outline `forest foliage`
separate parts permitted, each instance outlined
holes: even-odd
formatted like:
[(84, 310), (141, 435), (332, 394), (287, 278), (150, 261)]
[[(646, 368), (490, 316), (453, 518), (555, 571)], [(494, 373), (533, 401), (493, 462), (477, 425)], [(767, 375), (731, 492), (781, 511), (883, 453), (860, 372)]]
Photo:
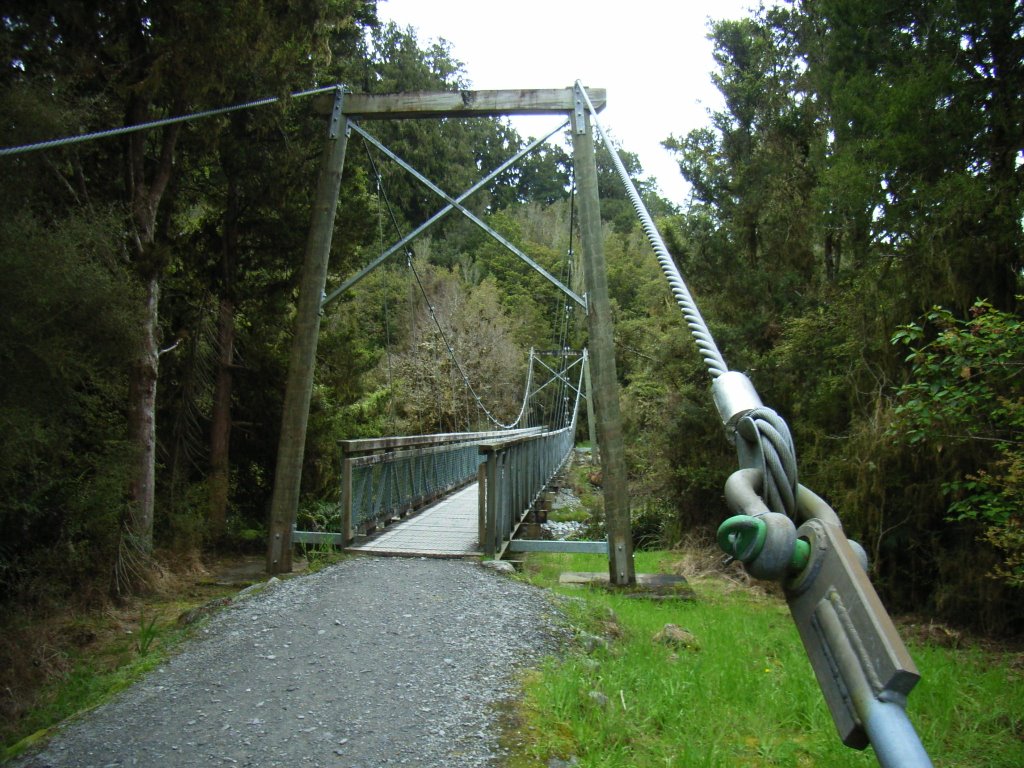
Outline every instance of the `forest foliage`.
[[(0, 20), (0, 145), (9, 146), (276, 96), (276, 103), (171, 127), (0, 158), (0, 269), (0, 601), (100, 603), (119, 591), (144, 586), (151, 558), (263, 546), (299, 271), (325, 126), (309, 102), (286, 94), (340, 81), (359, 91), (457, 90), (473, 84), (449, 45), (376, 20), (374, 1), (152, 3), (10, 3)], [(871, 555), (873, 576), (891, 605), (1001, 633), (1024, 630), (1024, 411), (1022, 307), (1024, 140), (1024, 10), (1011, 0), (868, 2), (804, 0), (709, 24), (724, 108), (709, 115), (709, 126), (664, 140), (694, 192), (682, 211), (661, 198), (628, 148), (615, 147), (639, 185), (731, 368), (748, 372), (765, 402), (787, 419), (794, 433), (803, 483), (830, 501)], [(465, 218), (450, 215), (327, 309), (323, 318), (303, 480), (303, 514), (313, 516), (337, 499), (337, 439), (478, 427), (481, 417), (444, 347), (451, 345), (489, 409), (516, 412), (528, 348), (552, 348), (567, 329), (573, 345), (586, 344), (579, 313), (566, 317), (555, 289)], [(707, 375), (603, 148), (600, 187), (637, 541), (668, 546), (715, 527), (723, 516), (722, 484), (736, 463), (711, 406)], [(577, 286), (571, 158), (564, 143), (550, 142), (469, 199), (466, 205), (553, 274)], [(443, 203), (355, 136), (348, 149), (329, 277), (332, 287), (435, 212)], [(371, 133), (449, 191), (464, 190), (527, 143), (505, 120), (374, 122)]]

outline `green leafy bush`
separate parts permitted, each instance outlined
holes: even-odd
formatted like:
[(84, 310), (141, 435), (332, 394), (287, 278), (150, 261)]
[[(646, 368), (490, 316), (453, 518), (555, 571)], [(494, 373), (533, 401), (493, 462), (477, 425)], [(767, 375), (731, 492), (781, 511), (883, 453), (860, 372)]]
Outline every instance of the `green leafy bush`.
[(1011, 585), (1024, 588), (1024, 439), (1024, 333), (1024, 320), (1019, 315), (997, 310), (986, 301), (977, 301), (966, 319), (959, 319), (946, 309), (936, 307), (919, 322), (901, 327), (893, 337), (893, 343), (906, 345), (911, 351), (907, 359), (912, 369), (911, 379), (900, 388), (894, 430), (909, 444), (927, 444), (939, 453), (956, 452), (960, 459), (957, 469), (943, 481), (943, 489), (949, 499), (948, 520), (979, 522), (983, 539), (1001, 552), (1002, 557), (993, 574)]

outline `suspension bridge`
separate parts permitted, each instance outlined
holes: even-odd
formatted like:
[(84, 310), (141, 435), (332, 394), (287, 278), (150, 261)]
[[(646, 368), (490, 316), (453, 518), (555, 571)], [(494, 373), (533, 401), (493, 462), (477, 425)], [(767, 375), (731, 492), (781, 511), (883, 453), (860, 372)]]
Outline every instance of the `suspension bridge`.
[[(839, 516), (816, 494), (799, 483), (795, 449), (786, 421), (763, 404), (747, 376), (729, 369), (642, 200), (598, 120), (606, 94), (578, 83), (568, 89), (379, 94), (347, 94), (341, 86), (293, 94), (317, 98), (328, 127), (303, 267), (284, 404), (267, 551), (268, 572), (290, 571), (294, 541), (324, 541), (381, 553), (503, 557), (507, 552), (552, 545), (515, 539), (518, 526), (571, 453), (582, 403), (600, 451), (607, 540), (580, 544), (608, 553), (610, 583), (624, 587), (635, 583), (626, 478), (594, 152), (594, 133), (603, 141), (707, 368), (714, 403), (728, 439), (735, 445), (739, 468), (725, 483), (725, 500), (734, 513), (718, 530), (719, 545), (755, 577), (779, 581), (841, 740), (853, 749), (872, 746), (881, 765), (908, 768), (931, 765), (904, 707), (920, 675), (868, 578), (865, 551), (845, 536)], [(341, 520), (337, 531), (299, 531), (295, 524), (321, 310), (453, 210), (465, 216), (555, 286), (567, 301), (586, 310), (588, 348), (575, 353), (563, 346), (549, 365), (531, 351), (523, 403), (517, 418), (504, 424), (487, 410), (453, 354), (467, 389), (495, 428), (489, 431), (351, 440), (342, 444)], [(467, 198), (566, 127), (571, 135), (586, 293), (579, 295), (463, 205)], [(327, 291), (327, 267), (348, 137), (354, 132), (408, 172), (444, 202), (437, 212), (338, 286)], [(535, 140), (455, 198), (374, 137), (361, 123), (389, 119), (496, 117), (517, 114), (550, 114), (568, 118), (543, 138)], [(2, 155), (146, 129), (152, 124), (1, 150)], [(274, 102), (275, 98), (158, 122), (166, 124)]]
[[(292, 542), (313, 543), (328, 542), (348, 550), (375, 554), (446, 557), (485, 556), (501, 558), (507, 552), (538, 551), (607, 552), (606, 541), (551, 541), (516, 538), (518, 528), (573, 451), (588, 362), (588, 353), (558, 352), (564, 362), (560, 369), (551, 368), (531, 349), (522, 408), (515, 422), (500, 430), (353, 440), (342, 441), (340, 523), (336, 532), (293, 530)], [(554, 415), (554, 425), (519, 427), (519, 423), (537, 421), (546, 411)], [(549, 376), (535, 378), (535, 368), (545, 369)], [(545, 409), (538, 401), (546, 394), (551, 407)]]
[[(456, 210), (529, 265), (587, 313), (588, 349), (578, 356), (579, 374), (571, 386), (569, 355), (563, 355), (551, 379), (574, 393), (575, 405), (549, 424), (519, 426), (531, 398), (547, 384), (532, 391), (533, 354), (520, 418), (506, 425), (486, 413), (500, 432), (394, 437), (346, 443), (343, 447), (340, 530), (327, 534), (343, 546), (353, 546), (358, 535), (385, 530), (360, 546), (383, 553), (472, 554), (500, 557), (515, 549), (515, 530), (573, 448), (578, 407), (587, 379), (586, 400), (601, 456), (607, 541), (596, 543), (608, 554), (609, 582), (623, 587), (635, 583), (627, 487), (598, 194), (594, 133), (602, 139), (709, 372), (714, 403), (730, 441), (736, 445), (739, 468), (726, 482), (725, 497), (734, 514), (719, 528), (719, 545), (756, 577), (782, 582), (794, 620), (843, 744), (861, 749), (871, 744), (882, 766), (927, 766), (932, 765), (904, 708), (920, 675), (868, 578), (864, 550), (846, 538), (838, 516), (818, 495), (799, 484), (795, 448), (786, 422), (762, 402), (749, 378), (730, 370), (630, 177), (597, 119), (606, 95), (577, 82), (573, 88), (551, 91), (494, 91), (373, 95), (336, 93), (324, 109), (329, 125), (303, 273), (279, 448), (267, 559), (269, 572), (290, 570), (292, 541), (310, 534), (293, 530), (320, 312), (325, 307), (443, 217)], [(581, 297), (465, 207), (464, 200), (541, 143), (566, 127), (571, 135), (586, 293)], [(438, 196), (444, 204), (434, 215), (328, 293), (326, 267), (348, 134), (357, 133)], [(561, 114), (569, 119), (454, 198), (370, 134), (360, 123), (369, 120), (493, 116), (515, 114)], [(449, 493), (447, 500), (388, 532), (387, 524)], [(457, 361), (452, 357), (477, 403), (486, 411)]]

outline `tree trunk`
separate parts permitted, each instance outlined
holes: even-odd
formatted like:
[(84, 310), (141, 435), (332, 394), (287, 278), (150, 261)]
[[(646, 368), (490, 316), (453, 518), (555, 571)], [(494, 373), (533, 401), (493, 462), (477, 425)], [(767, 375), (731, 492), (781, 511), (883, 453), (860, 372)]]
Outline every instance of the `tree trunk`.
[(132, 363), (129, 382), (129, 440), (135, 448), (133, 477), (130, 482), (129, 493), (130, 497), (127, 523), (133, 549), (149, 554), (153, 547), (153, 523), (155, 492), (155, 464), (156, 448), (155, 411), (159, 356), (157, 340), (159, 294), (159, 279), (153, 275), (145, 283), (144, 308), (138, 354)]
[(223, 236), (221, 254), (220, 296), (218, 318), (218, 363), (211, 423), (210, 446), (211, 471), (209, 482), (208, 535), (213, 542), (220, 542), (225, 535), (230, 486), (230, 440), (232, 425), (233, 358), (235, 334), (235, 315), (234, 288), (235, 266), (238, 262), (239, 211), (238, 171), (222, 148), (222, 166), (227, 176), (227, 195), (223, 223)]
[(235, 332), (234, 303), (228, 298), (221, 298), (218, 317), (218, 339), (219, 357), (212, 416), (210, 448), (211, 472), (209, 482), (209, 512), (208, 516), (209, 536), (213, 542), (221, 541), (225, 533), (229, 490), (229, 452), (232, 423), (231, 417), (233, 349)]
[[(156, 428), (156, 399), (159, 364), (159, 314), (160, 280), (163, 270), (164, 252), (156, 244), (159, 206), (172, 176), (175, 148), (180, 126), (174, 125), (166, 129), (161, 138), (159, 156), (147, 177), (147, 137), (143, 131), (128, 136), (124, 170), (126, 195), (131, 207), (134, 247), (134, 266), (145, 291), (138, 354), (132, 363), (129, 377), (128, 428), (130, 442), (134, 449), (133, 474), (129, 481), (129, 501), (118, 559), (115, 565), (115, 591), (131, 590), (134, 584), (145, 577), (146, 561), (153, 548), (153, 531), (155, 500)], [(128, 98), (125, 125), (134, 125), (146, 122), (151, 104), (132, 93)]]
[(1021, 236), (1021, 189), (1019, 161), (1022, 135), (1021, 123), (1024, 112), (1020, 106), (1020, 92), (1024, 79), (1019, 32), (1014, 13), (1015, 2), (1005, 1), (993, 4), (989, 48), (994, 69), (987, 111), (989, 156), (992, 196), (991, 217), (987, 231), (995, 234), (978, 241), (980, 263), (971, 275), (976, 283), (968, 304), (976, 298), (989, 298), (998, 309), (1012, 312), (1016, 309), (1017, 278), (1024, 263), (1024, 240)]

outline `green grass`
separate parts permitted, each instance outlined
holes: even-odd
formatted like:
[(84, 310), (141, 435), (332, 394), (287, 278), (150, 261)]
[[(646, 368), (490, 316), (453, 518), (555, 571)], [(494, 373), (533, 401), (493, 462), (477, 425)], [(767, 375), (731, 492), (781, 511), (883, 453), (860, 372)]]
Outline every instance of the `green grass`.
[[(583, 599), (569, 602), (572, 623), (593, 634), (611, 635), (610, 645), (552, 660), (525, 680), (525, 693), (517, 716), (509, 718), (510, 768), (543, 765), (552, 757), (576, 757), (581, 768), (643, 768), (647, 766), (876, 766), (871, 749), (861, 752), (842, 747), (784, 602), (757, 589), (741, 589), (712, 577), (692, 580), (697, 602), (657, 602), (633, 599), (601, 588), (570, 589), (556, 587), (560, 571), (604, 571), (608, 566), (603, 556), (531, 555), (526, 562), (526, 579)], [(1008, 657), (974, 648), (955, 650), (908, 643), (924, 677), (911, 696), (908, 712), (936, 766), (1024, 766), (1024, 678)], [(677, 650), (652, 642), (652, 637), (667, 623), (680, 624), (696, 636), (701, 647), (697, 651)], [(637, 572), (668, 572), (676, 555), (642, 551), (637, 554)]]
[(180, 627), (178, 617), (195, 608), (216, 609), (239, 588), (184, 580), (167, 593), (95, 610), (69, 608), (59, 613), (43, 614), (21, 613), (12, 617), (0, 642), (0, 658), (10, 671), (22, 670), (23, 675), (7, 675), (8, 717), (0, 718), (0, 765), (48, 736), (55, 725), (99, 705), (169, 659), (201, 623)]
[(99, 650), (69, 653), (67, 673), (54, 680), (40, 693), (39, 703), (16, 724), (4, 729), (4, 736), (13, 739), (0, 749), (0, 763), (13, 758), (46, 735), (52, 727), (68, 718), (93, 708), (129, 686), (167, 659), (186, 633), (169, 620), (160, 621), (156, 615), (148, 619), (143, 613), (136, 631), (111, 642), (103, 643)]
[(578, 522), (585, 523), (590, 521), (593, 516), (590, 510), (582, 506), (576, 507), (565, 506), (558, 509), (551, 510), (548, 514), (548, 520), (552, 522)]

